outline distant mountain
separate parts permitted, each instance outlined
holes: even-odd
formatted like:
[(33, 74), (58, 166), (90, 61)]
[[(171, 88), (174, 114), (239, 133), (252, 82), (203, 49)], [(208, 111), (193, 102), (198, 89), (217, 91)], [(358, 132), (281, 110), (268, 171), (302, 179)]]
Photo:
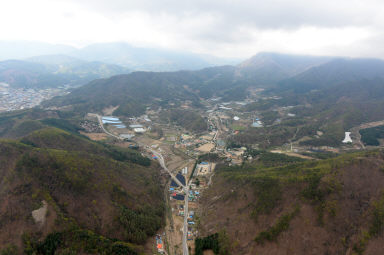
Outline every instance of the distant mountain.
[(209, 98), (213, 96), (227, 97), (232, 100), (237, 99), (242, 100), (246, 95), (247, 83), (234, 78), (235, 67), (231, 66), (222, 66), (203, 69), (198, 71), (158, 72), (136, 72), (126, 75), (120, 75), (105, 79), (95, 80), (84, 86), (73, 91), (69, 94), (60, 98), (55, 98), (43, 104), (46, 106), (72, 106), (77, 113), (83, 113), (93, 111), (101, 111), (103, 108), (111, 106), (119, 106), (115, 114), (130, 116), (137, 116), (143, 113), (148, 106), (160, 107), (179, 106), (187, 101), (191, 102), (193, 106), (200, 107), (200, 98)]
[[(238, 64), (242, 60), (236, 59), (231, 59), (221, 58), (209, 55), (191, 53), (187, 50), (176, 50), (156, 48), (152, 48), (136, 47), (124, 42), (104, 43), (91, 44), (83, 48), (76, 48), (64, 45), (56, 45), (44, 43), (23, 41), (7, 42), (0, 42), (0, 60), (7, 60), (11, 59), (24, 60), (37, 56), (48, 55), (64, 55), (89, 62), (101, 62), (109, 64), (119, 65), (132, 70), (141, 71), (166, 71), (189, 70), (196, 70), (208, 67), (226, 65)], [(58, 62), (65, 59), (60, 57)]]
[(61, 45), (45, 43), (40, 42), (28, 41), (0, 41), (0, 60), (19, 59), (19, 60), (35, 56), (44, 55), (67, 54), (77, 49), (67, 45)]
[(129, 73), (128, 69), (116, 65), (112, 65), (98, 62), (89, 62), (62, 55), (45, 55), (28, 59), (28, 61), (18, 60), (9, 60), (0, 62), (0, 82), (4, 82), (9, 84), (13, 87), (22, 88), (32, 88), (37, 89), (44, 88), (57, 87), (65, 85), (79, 86), (98, 78), (102, 78), (124, 73)]
[(361, 80), (370, 80), (378, 78), (384, 78), (384, 61), (377, 59), (354, 59), (340, 58), (331, 61), (319, 66), (314, 67), (292, 78), (285, 80), (280, 83), (280, 88), (285, 90), (292, 89), (296, 92), (306, 92), (312, 90), (316, 90), (324, 88), (333, 87), (348, 82), (355, 82)]
[(116, 64), (127, 67), (131, 69), (145, 71), (166, 71), (189, 70), (196, 70), (211, 66), (230, 64), (234, 64), (238, 60), (225, 59), (217, 58), (212, 56), (196, 54), (185, 51), (179, 51), (164, 49), (147, 48), (135, 47), (126, 43), (101, 43), (99, 44), (93, 44), (73, 52), (69, 55), (82, 59), (90, 61), (99, 61), (112, 64)]
[(241, 63), (237, 66), (237, 75), (245, 79), (249, 79), (258, 84), (269, 85), (288, 78), (303, 72), (315, 66), (318, 66), (331, 60), (331, 57), (320, 57), (310, 56), (292, 55), (266, 52), (262, 52)]
[(54, 55), (39, 55), (24, 59), (26, 61), (42, 64), (48, 66), (73, 65), (80, 65), (85, 63), (88, 62), (77, 58), (66, 55), (60, 54), (56, 54)]
[[(384, 98), (380, 95), (384, 95), (384, 61), (373, 59), (340, 59), (318, 58), (274, 55), (269, 53), (253, 58), (238, 66), (226, 66), (207, 68), (196, 71), (165, 72), (161, 73), (147, 72), (137, 72), (94, 81), (82, 87), (63, 97), (46, 102), (44, 106), (71, 106), (74, 112), (81, 113), (99, 111), (110, 106), (118, 106), (115, 115), (136, 116), (143, 114), (147, 107), (176, 108), (190, 101), (195, 108), (201, 106), (200, 98), (222, 97), (224, 101), (244, 100), (248, 95), (248, 88), (253, 87), (263, 87), (269, 95), (280, 96), (281, 100), (274, 100), (270, 106), (292, 106), (302, 105), (295, 110), (298, 116), (316, 116), (316, 130), (333, 130), (323, 135), (324, 140), (323, 144), (337, 145), (344, 131), (363, 122), (384, 119)], [(280, 77), (268, 75), (263, 81), (257, 73), (272, 67), (276, 70), (283, 70)], [(325, 140), (328, 134), (332, 134), (331, 138)], [(245, 69), (249, 75), (241, 74)], [(285, 76), (291, 76), (287, 79), (281, 79)]]
[(101, 79), (93, 81), (86, 85), (75, 90), (66, 96), (59, 98), (55, 98), (45, 103), (44, 106), (73, 106), (74, 112), (83, 113), (94, 111), (101, 111), (103, 108), (111, 106), (120, 106), (116, 111), (119, 115), (136, 116), (143, 114), (147, 106), (155, 105), (160, 106), (166, 106), (170, 104), (179, 104), (186, 99), (198, 104), (199, 100), (196, 94), (183, 87), (183, 84), (196, 81), (196, 77), (187, 72), (162, 73), (144, 72), (135, 72), (131, 74), (114, 76), (108, 79)]
[(57, 87), (69, 83), (72, 79), (72, 77), (65, 76), (61, 75), (56, 75), (49, 71), (44, 65), (25, 61), (17, 60), (8, 60), (6, 61), (0, 62), (0, 81), (6, 83), (10, 84), (11, 87), (18, 88), (38, 88)]
[(129, 69), (118, 65), (112, 64), (107, 64), (102, 62), (94, 61), (86, 61), (72, 57), (64, 55), (45, 55), (41, 56), (38, 56), (27, 59), (29, 61), (45, 65), (49, 69), (58, 74), (74, 74), (80, 77), (90, 77), (87, 79), (92, 79), (92, 76), (96, 78), (104, 78), (119, 74), (130, 73)]
[[(124, 76), (120, 76), (105, 80), (95, 81), (75, 91), (66, 97), (49, 102), (48, 105), (75, 105), (80, 112), (86, 109), (98, 111), (105, 107), (112, 106), (120, 106), (116, 113), (132, 115), (143, 113), (145, 107), (155, 104), (165, 106), (169, 103), (177, 105), (186, 100), (190, 100), (198, 105), (199, 98), (222, 97), (225, 101), (242, 100), (247, 97), (247, 89), (251, 86), (268, 87), (277, 82), (328, 60), (329, 58), (288, 55), (273, 53), (261, 53), (237, 66), (230, 65), (205, 68), (200, 70), (157, 73), (147, 72), (139, 72)], [(111, 50), (116, 50), (115, 44), (111, 44)], [(121, 48), (129, 47), (122, 43)], [(162, 104), (159, 104), (158, 99), (162, 99)], [(113, 54), (118, 55), (118, 51)]]
[[(291, 106), (295, 107), (290, 111), (300, 117), (300, 121), (304, 123), (296, 137), (298, 139), (305, 136), (314, 136), (317, 129), (325, 133), (321, 137), (301, 142), (302, 145), (317, 146), (339, 146), (346, 131), (363, 123), (384, 120), (384, 61), (377, 59), (359, 59), (339, 58), (328, 62), (319, 66), (313, 67), (302, 73), (290, 78), (278, 82), (278, 85), (271, 87), (266, 90), (267, 94), (280, 97), (280, 100), (273, 100), (267, 108), (271, 111), (274, 107)], [(254, 110), (259, 109), (256, 102)], [(287, 142), (282, 139), (278, 140), (282, 143)]]

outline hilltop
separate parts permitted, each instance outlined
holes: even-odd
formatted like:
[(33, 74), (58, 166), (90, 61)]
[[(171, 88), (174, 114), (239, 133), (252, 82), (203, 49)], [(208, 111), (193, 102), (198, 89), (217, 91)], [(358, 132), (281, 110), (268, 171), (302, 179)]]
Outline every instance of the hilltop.
[(379, 59), (356, 59), (338, 58), (340, 59), (335, 59), (321, 65), (312, 68), (280, 83), (279, 89), (286, 90), (292, 90), (296, 93), (303, 93), (314, 90), (326, 89), (350, 82), (363, 81), (384, 78), (384, 61)]
[(325, 57), (307, 56), (283, 54), (268, 52), (261, 52), (237, 65), (237, 74), (249, 79), (253, 79), (255, 83), (266, 85), (275, 84), (280, 81), (293, 77), (310, 69), (313, 67), (319, 66), (332, 60), (332, 57)]

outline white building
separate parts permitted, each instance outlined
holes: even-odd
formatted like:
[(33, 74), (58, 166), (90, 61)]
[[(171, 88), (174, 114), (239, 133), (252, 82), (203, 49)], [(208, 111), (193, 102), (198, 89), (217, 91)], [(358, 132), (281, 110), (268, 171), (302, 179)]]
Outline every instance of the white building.
[(133, 128), (134, 132), (139, 133), (144, 133), (146, 130), (143, 128), (134, 128), (134, 130)]
[(341, 142), (344, 143), (352, 143), (352, 140), (350, 136), (351, 132), (345, 132), (345, 137), (343, 141)]
[(120, 137), (124, 139), (131, 139), (136, 135), (130, 134), (120, 134)]
[(134, 129), (135, 128), (143, 128), (143, 125), (137, 124), (131, 124), (133, 125), (129, 125), (129, 127)]

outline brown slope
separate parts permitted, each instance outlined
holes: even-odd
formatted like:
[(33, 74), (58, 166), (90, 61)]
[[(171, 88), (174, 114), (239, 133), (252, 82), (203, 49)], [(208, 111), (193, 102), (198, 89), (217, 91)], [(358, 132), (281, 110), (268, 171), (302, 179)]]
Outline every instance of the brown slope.
[[(98, 254), (102, 252), (113, 255), (111, 248), (118, 239), (125, 243), (145, 244), (146, 239), (162, 225), (163, 201), (157, 166), (148, 167), (116, 160), (109, 157), (83, 152), (74, 152), (63, 150), (38, 148), (24, 145), (14, 141), (0, 141), (0, 174), (1, 178), (0, 201), (0, 250), (10, 244), (16, 245), (20, 254), (32, 243), (30, 248), (34, 249), (45, 242), (48, 234), (59, 232), (62, 237), (56, 251), (66, 249), (78, 253), (85, 252), (92, 254)], [(43, 200), (48, 202), (48, 210), (45, 224), (36, 223), (31, 216), (32, 211), (41, 207)], [(105, 247), (100, 243), (96, 248), (87, 248), (81, 238), (89, 238), (89, 234), (96, 240), (100, 238), (106, 242)], [(84, 230), (89, 232), (74, 235)], [(136, 228), (137, 224), (141, 225), (141, 230)], [(138, 254), (133, 252), (127, 254)]]
[[(363, 232), (371, 233), (373, 223), (373, 213), (376, 207), (375, 203), (383, 198), (384, 174), (383, 170), (384, 162), (384, 153), (372, 153), (348, 155), (340, 158), (324, 161), (303, 163), (286, 167), (263, 170), (236, 170), (237, 172), (222, 172), (216, 175), (212, 186), (205, 192), (201, 201), (200, 223), (202, 236), (214, 233), (224, 229), (230, 237), (231, 254), (352, 254), (360, 249), (359, 243), (363, 238)], [(281, 230), (271, 242), (266, 239), (260, 243), (254, 240), (261, 232), (270, 230), (283, 216), (293, 212), (296, 208), (300, 209), (289, 223), (286, 230)], [(378, 236), (373, 234), (365, 241), (364, 254), (379, 254), (384, 247), (382, 231)], [(278, 181), (273, 184), (279, 186), (278, 195), (270, 195), (276, 193), (276, 188), (261, 184), (270, 178)], [(274, 200), (269, 210), (260, 210), (256, 221), (255, 210)], [(319, 185), (312, 185), (313, 189), (308, 189), (311, 185), (314, 176), (319, 176)], [(266, 197), (268, 202), (259, 203), (261, 196)], [(263, 187), (263, 192), (257, 189)]]

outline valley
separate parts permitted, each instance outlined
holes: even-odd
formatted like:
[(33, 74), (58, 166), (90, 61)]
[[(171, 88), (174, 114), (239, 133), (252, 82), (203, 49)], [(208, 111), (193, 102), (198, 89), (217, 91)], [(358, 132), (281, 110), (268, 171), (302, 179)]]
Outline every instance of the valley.
[[(163, 72), (138, 72), (97, 79), (66, 94), (43, 102), (35, 108), (0, 113), (0, 142), (6, 153), (1, 162), (13, 157), (13, 161), (0, 165), (5, 193), (14, 194), (0, 201), (0, 219), (8, 234), (0, 237), (1, 245), (10, 242), (18, 248), (44, 254), (49, 248), (59, 255), (68, 252), (83, 254), (153, 254), (183, 255), (190, 254), (287, 254), (376, 254), (384, 225), (382, 216), (383, 152), (383, 90), (381, 78), (377, 78), (377, 72), (363, 73), (364, 82), (348, 78), (342, 81), (338, 75), (335, 85), (324, 84), (313, 77), (314, 69), (323, 72), (340, 62), (325, 58), (306, 58), (298, 60), (297, 68), (282, 68), (289, 57), (289, 67), (296, 58), (271, 54), (261, 54), (237, 66), (216, 67), (195, 71)], [(267, 68), (280, 74), (269, 81), (251, 72), (265, 72)], [(363, 61), (348, 60), (341, 64), (353, 70)], [(11, 226), (17, 222), (19, 234), (11, 234)], [(21, 205), (33, 193), (33, 204)], [(346, 132), (351, 132), (351, 141), (343, 142)], [(17, 216), (7, 214), (10, 209), (21, 211)], [(307, 82), (318, 86), (309, 90), (305, 87)], [(90, 208), (80, 214), (82, 203)], [(95, 246), (101, 240), (105, 240), (101, 249)], [(332, 71), (328, 76), (330, 84), (334, 81)], [(28, 239), (19, 239), (21, 231)], [(88, 245), (86, 240), (93, 240), (95, 245)], [(72, 222), (69, 228), (65, 226), (64, 221)], [(9, 199), (15, 199), (15, 204), (9, 205)], [(366, 92), (360, 93), (364, 84)]]
[(305, 1), (299, 0), (270, 1), (254, 0), (229, 1), (131, 0), (16, 0), (2, 2), (0, 10), (0, 140), (0, 255), (384, 255), (384, 65), (384, 1), (372, 0)]
[[(208, 212), (212, 210), (211, 206), (221, 200), (222, 195), (212, 194), (213, 190), (225, 185), (222, 181), (222, 164), (217, 174), (215, 170), (216, 162), (229, 162), (229, 167), (242, 169), (244, 164), (249, 167), (261, 160), (262, 164), (267, 164), (277, 165), (281, 159), (283, 165), (297, 162), (322, 160), (320, 150), (324, 153), (328, 151), (335, 151), (339, 154), (366, 148), (357, 145), (361, 143), (353, 132), (354, 144), (333, 148), (318, 148), (303, 146), (294, 142), (295, 136), (290, 139), (290, 144), (279, 147), (273, 147), (264, 159), (263, 153), (249, 147), (228, 147), (228, 138), (252, 125), (256, 122), (262, 129), (264, 124), (255, 112), (251, 114), (242, 112), (242, 107), (250, 102), (250, 98), (245, 102), (230, 102), (224, 106), (211, 100), (201, 102), (208, 109), (199, 113), (207, 120), (208, 131), (196, 134), (181, 127), (162, 123), (158, 118), (158, 113), (148, 110), (145, 115), (137, 118), (131, 118), (122, 124), (127, 127), (132, 125), (144, 127), (146, 133), (135, 133), (129, 129), (117, 129), (110, 125), (105, 128), (102, 121), (103, 117), (93, 114), (87, 115), (95, 117), (105, 133), (121, 141), (119, 146), (127, 146), (123, 143), (138, 145), (148, 157), (157, 160), (170, 177), (171, 182), (176, 182), (176, 187), (169, 183), (165, 188), (166, 197), (169, 198), (166, 225), (159, 233), (165, 242), (158, 251), (167, 254), (196, 254), (195, 247), (195, 242), (204, 235), (212, 234), (212, 223), (219, 219), (210, 219)], [(382, 122), (361, 124), (360, 129), (382, 125)], [(294, 117), (289, 115), (285, 109), (276, 108), (281, 116)], [(216, 209), (227, 215), (237, 215), (231, 211), (226, 212), (226, 208)], [(182, 175), (185, 180), (186, 186), (180, 182), (176, 175)], [(130, 133), (131, 137), (125, 142), (126, 133)], [(156, 132), (160, 132), (160, 126), (162, 135), (158, 137)], [(236, 208), (247, 205), (232, 205)], [(221, 226), (227, 226), (227, 224), (217, 223)], [(211, 203), (207, 201), (208, 197), (212, 199)], [(151, 246), (159, 244), (157, 240)], [(212, 178), (215, 183), (212, 188)], [(228, 230), (231, 234), (235, 230)], [(155, 131), (150, 129), (156, 126)], [(193, 195), (191, 200), (190, 191)], [(278, 155), (285, 154), (285, 157)], [(193, 193), (197, 192), (198, 196)]]

